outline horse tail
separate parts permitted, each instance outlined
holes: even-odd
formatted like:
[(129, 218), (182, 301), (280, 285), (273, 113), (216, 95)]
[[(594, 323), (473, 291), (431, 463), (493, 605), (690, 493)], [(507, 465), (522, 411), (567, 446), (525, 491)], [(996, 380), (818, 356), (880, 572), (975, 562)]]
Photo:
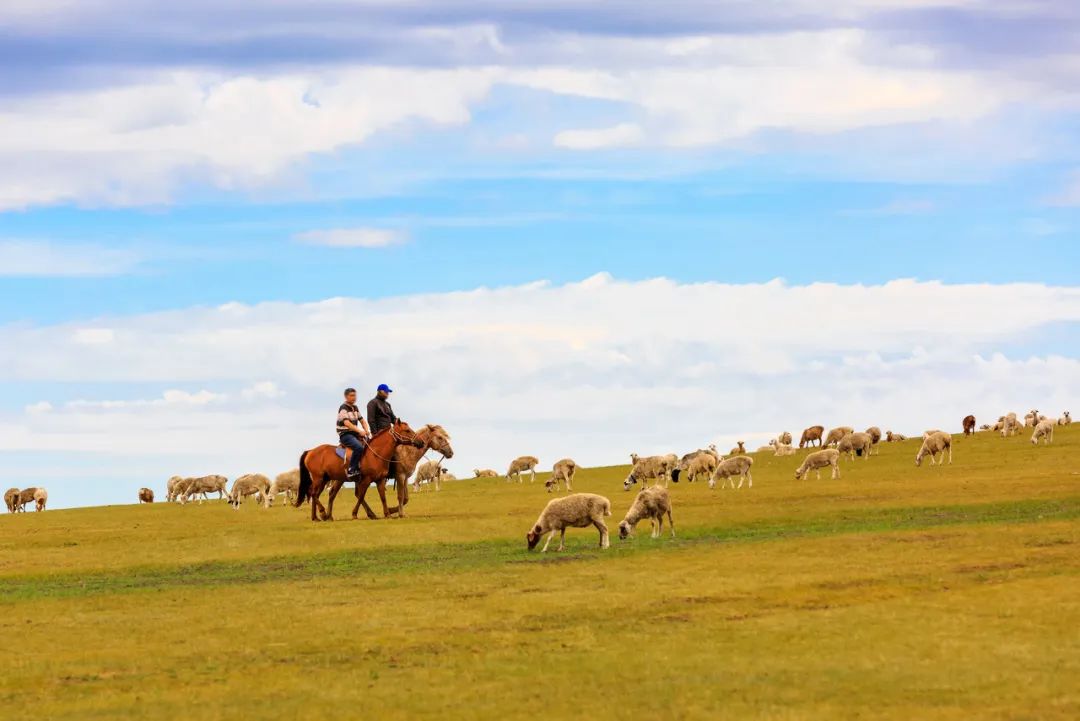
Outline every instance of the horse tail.
[(306, 458), (309, 451), (304, 451), (300, 457), (299, 466), (300, 477), (298, 486), (297, 497), (294, 506), (298, 508), (303, 506), (309, 495), (312, 483), (312, 480), (310, 472), (306, 465)]

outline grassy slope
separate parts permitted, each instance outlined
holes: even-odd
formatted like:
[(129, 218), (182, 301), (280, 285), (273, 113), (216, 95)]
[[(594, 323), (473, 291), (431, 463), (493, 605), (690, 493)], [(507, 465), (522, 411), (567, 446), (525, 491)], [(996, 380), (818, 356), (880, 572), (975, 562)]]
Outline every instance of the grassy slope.
[[(679, 538), (653, 541), (645, 534), (600, 553), (593, 530), (570, 532), (567, 553), (544, 557), (524, 553), (523, 534), (548, 497), (540, 485), (469, 482), (414, 496), (410, 520), (311, 525), (297, 509), (229, 511), (223, 504), (97, 508), (0, 517), (0, 706), (16, 718), (442, 718), (611, 717), (619, 709), (648, 718), (1080, 718), (1080, 553), (1080, 432), (1069, 429), (1049, 448), (1032, 448), (1024, 439), (958, 439), (952, 468), (913, 468), (914, 442), (884, 447), (881, 457), (844, 463), (842, 481), (791, 479), (798, 458), (757, 457), (754, 490), (711, 492), (701, 484), (672, 487)], [(619, 485), (625, 468), (582, 471), (576, 489), (606, 493), (613, 501), (616, 524), (631, 500)], [(347, 518), (347, 498), (336, 514)]]

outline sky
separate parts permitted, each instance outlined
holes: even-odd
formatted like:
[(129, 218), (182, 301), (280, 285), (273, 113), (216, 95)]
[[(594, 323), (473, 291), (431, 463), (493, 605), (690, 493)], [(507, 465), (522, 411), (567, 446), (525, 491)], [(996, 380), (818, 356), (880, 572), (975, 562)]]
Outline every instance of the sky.
[(876, 425), (907, 433), (1036, 408), (1053, 417), (1070, 407), (1080, 388), (1080, 8), (1062, 0), (876, 0), (720, 2), (315, 0), (160, 3), (141, 0), (8, 0), (0, 5), (0, 486), (46, 485), (55, 507), (132, 502), (140, 485), (162, 489), (168, 476), (286, 471), (305, 448), (329, 441), (342, 387), (395, 386), (394, 407), (412, 424), (444, 424), (458, 453), (447, 466), (459, 476), (531, 453), (546, 467), (568, 455), (587, 466), (626, 463), (630, 454), (680, 452), (744, 439), (751, 447), (810, 425)]

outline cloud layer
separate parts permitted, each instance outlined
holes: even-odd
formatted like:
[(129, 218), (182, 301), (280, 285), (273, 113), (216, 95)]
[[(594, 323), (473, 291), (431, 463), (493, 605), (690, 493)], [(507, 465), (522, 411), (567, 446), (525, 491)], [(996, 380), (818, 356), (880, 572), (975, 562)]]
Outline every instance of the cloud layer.
[(953, 427), (968, 411), (984, 418), (1034, 405), (1056, 415), (1080, 392), (1080, 361), (1064, 351), (1014, 357), (997, 352), (1051, 326), (1073, 328), (1080, 320), (1080, 289), (1029, 284), (956, 286), (900, 280), (880, 286), (679, 284), (663, 279), (630, 283), (601, 275), (567, 286), (532, 285), (377, 300), (339, 298), (308, 304), (231, 305), (45, 327), (11, 327), (0, 330), (0, 376), (13, 382), (70, 388), (86, 384), (114, 397), (63, 398), (48, 394), (0, 414), (0, 449), (15, 452), (70, 448), (124, 467), (147, 467), (151, 458), (157, 474), (284, 470), (301, 449), (332, 439), (331, 421), (341, 387), (392, 383), (399, 412), (412, 423), (442, 422), (453, 434), (459, 455), (451, 465), (459, 474), (477, 466), (500, 467), (519, 453), (537, 454), (545, 464), (568, 455), (587, 465), (620, 463), (631, 453), (682, 451), (713, 441), (759, 443), (782, 430), (796, 432), (808, 425), (871, 425), (913, 433), (930, 426)]

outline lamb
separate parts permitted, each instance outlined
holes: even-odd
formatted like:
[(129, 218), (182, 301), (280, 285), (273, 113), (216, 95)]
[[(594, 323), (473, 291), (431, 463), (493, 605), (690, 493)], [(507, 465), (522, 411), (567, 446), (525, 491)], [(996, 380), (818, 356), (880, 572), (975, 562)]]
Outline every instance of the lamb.
[(931, 460), (931, 465), (935, 465), (939, 462), (934, 459), (937, 454), (941, 454), (941, 464), (944, 465), (945, 453), (947, 450), (949, 458), (949, 464), (952, 464), (952, 453), (951, 436), (950, 434), (939, 431), (924, 439), (923, 443), (915, 458), (915, 466), (921, 466), (922, 459), (928, 455)]
[(300, 473), (299, 469), (293, 469), (277, 475), (271, 484), (268, 493), (268, 505), (272, 505), (275, 498), (284, 492), (286, 500), (286, 506), (291, 505), (294, 497), (299, 494), (299, 485)]
[(827, 466), (832, 466), (832, 479), (840, 479), (839, 461), (840, 453), (837, 449), (827, 448), (809, 454), (800, 466), (795, 472), (794, 476), (796, 480), (800, 480), (811, 470), (815, 470), (817, 474), (817, 479), (820, 480), (820, 473), (821, 469)]
[(852, 427), (842, 427), (834, 428), (828, 432), (824, 442), (824, 446), (827, 447), (838, 444), (843, 437), (855, 431)]
[(1019, 432), (1020, 426), (1015, 413), (1011, 412), (1001, 418), (999, 422), (1002, 424), (1001, 431), (1002, 438), (1007, 437)]
[(624, 490), (629, 490), (631, 486), (640, 481), (643, 488), (646, 486), (649, 479), (654, 479), (657, 483), (662, 479), (666, 486), (668, 478), (677, 464), (671, 463), (671, 456), (651, 456), (642, 458), (636, 454), (631, 454), (632, 468), (624, 483)]
[(16, 512), (18, 508), (18, 501), (20, 493), (20, 489), (16, 488), (9, 488), (4, 495), (4, 500), (8, 511), (12, 513)]
[(498, 472), (494, 470), (488, 469), (473, 469), (474, 477), (479, 478), (495, 478), (499, 476)]
[(247, 497), (254, 495), (258, 503), (266, 507), (270, 507), (269, 496), (270, 481), (265, 475), (255, 473), (243, 475), (234, 480), (228, 499), (229, 503), (237, 510)]
[(442, 473), (441, 463), (436, 461), (427, 461), (418, 466), (416, 473), (413, 480), (413, 486), (419, 492), (421, 482), (427, 481), (433, 483), (436, 491), (440, 490), (441, 471)]
[(1051, 420), (1042, 420), (1035, 426), (1034, 431), (1031, 437), (1031, 443), (1037, 446), (1041, 438), (1047, 446), (1053, 442), (1054, 429), (1055, 425)]
[(740, 479), (738, 488), (742, 488), (744, 481), (748, 482), (748, 487), (752, 488), (752, 482), (751, 467), (753, 463), (753, 458), (743, 455), (728, 458), (720, 462), (709, 481), (709, 489), (715, 488), (717, 479), (722, 479), (721, 488), (725, 487), (729, 478), (732, 486), (735, 490), (734, 477), (739, 475)]
[(522, 456), (511, 462), (506, 476), (509, 483), (513, 476), (521, 483), (521, 473), (527, 471), (531, 471), (531, 482), (535, 482), (536, 466), (540, 463), (537, 458), (530, 456)]
[(619, 525), (619, 539), (624, 539), (631, 535), (639, 521), (646, 517), (650, 520), (651, 538), (658, 538), (662, 535), (663, 518), (665, 514), (668, 518), (671, 536), (675, 538), (675, 529), (672, 515), (670, 498), (667, 489), (657, 486), (640, 491), (624, 518)]
[(855, 459), (856, 454), (868, 459), (871, 452), (873, 443), (872, 438), (868, 433), (852, 433), (845, 436), (837, 445), (837, 450), (842, 454), (846, 453), (850, 455), (851, 461)]
[(795, 455), (796, 450), (791, 444), (777, 444), (774, 448), (774, 456), (788, 456)]
[(745, 448), (744, 441), (738, 441), (736, 447), (731, 449), (728, 454), (729, 457), (732, 456), (745, 454), (746, 452)]
[(689, 482), (695, 482), (700, 475), (711, 476), (718, 462), (717, 456), (708, 451), (696, 451), (683, 457), (675, 469), (671, 473), (673, 481), (678, 482), (681, 476), (685, 474)]
[(603, 518), (611, 515), (610, 502), (607, 498), (596, 494), (586, 493), (578, 493), (550, 500), (526, 536), (528, 550), (533, 550), (545, 533), (551, 533), (540, 552), (546, 552), (557, 531), (560, 535), (560, 542), (557, 551), (564, 550), (565, 529), (569, 527), (584, 528), (591, 525), (596, 527), (600, 534), (600, 548), (604, 549), (609, 547), (609, 533)]
[(822, 435), (824, 432), (824, 426), (816, 425), (805, 429), (802, 434), (799, 445), (800, 449), (807, 445), (813, 445), (813, 441), (817, 440), (817, 444), (820, 448), (821, 444)]
[(899, 442), (907, 440), (906, 436), (902, 434), (894, 434), (891, 430), (886, 432), (886, 442)]
[(152, 504), (154, 501), (154, 491), (144, 487), (139, 489), (138, 494), (138, 500), (139, 504), (147, 503)]
[(1058, 420), (1057, 423), (1060, 426), (1066, 426), (1071, 425), (1071, 417), (1070, 412), (1066, 410)]
[(968, 415), (962, 420), (963, 432), (965, 436), (971, 435), (975, 433), (976, 423), (976, 419), (974, 415)]
[(208, 476), (184, 479), (184, 489), (180, 496), (182, 504), (191, 500), (193, 496), (200, 495), (199, 503), (207, 499), (207, 493), (219, 492), (219, 498), (225, 498), (229, 495), (226, 488), (228, 481), (226, 477), (219, 475), (210, 475)]
[(565, 458), (554, 464), (551, 477), (546, 481), (545, 485), (549, 493), (558, 489), (560, 481), (564, 482), (565, 486), (567, 492), (572, 492), (572, 482), (578, 467), (573, 459)]

